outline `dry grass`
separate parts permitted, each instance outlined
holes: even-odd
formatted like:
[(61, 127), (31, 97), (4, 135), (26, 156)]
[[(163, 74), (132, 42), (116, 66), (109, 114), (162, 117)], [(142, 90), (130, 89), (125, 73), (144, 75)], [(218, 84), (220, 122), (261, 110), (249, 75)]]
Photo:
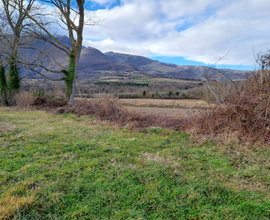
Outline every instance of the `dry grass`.
[(15, 215), (16, 211), (22, 211), (33, 204), (35, 200), (35, 196), (33, 195), (24, 197), (12, 196), (11, 197), (10, 195), (5, 197), (0, 200), (0, 219), (9, 219)]
[(141, 113), (139, 114), (153, 115), (164, 116), (168, 117), (181, 118), (189, 118), (199, 114), (201, 114), (199, 113), (205, 110), (193, 109), (175, 108), (167, 108), (149, 107), (140, 108), (136, 107), (126, 107), (129, 111), (134, 112)]
[(202, 100), (190, 100), (184, 99), (186, 100), (180, 99), (181, 100), (171, 99), (127, 99), (120, 99), (120, 100), (124, 105), (128, 105), (140, 107), (161, 107), (180, 108), (204, 108), (208, 106), (206, 102)]
[(25, 91), (20, 91), (22, 92), (17, 93), (15, 96), (16, 103), (18, 107), (29, 107), (33, 105), (35, 101), (35, 98), (33, 94)]
[[(29, 181), (26, 182), (18, 186), (16, 186), (8, 190), (4, 193), (0, 199), (0, 219), (9, 219), (13, 218), (16, 219), (16, 215), (17, 211), (19, 213), (28, 208), (32, 206), (35, 202), (35, 192), (29, 188), (33, 187), (33, 182)], [(23, 195), (19, 195), (17, 194), (22, 194), (23, 192)]]

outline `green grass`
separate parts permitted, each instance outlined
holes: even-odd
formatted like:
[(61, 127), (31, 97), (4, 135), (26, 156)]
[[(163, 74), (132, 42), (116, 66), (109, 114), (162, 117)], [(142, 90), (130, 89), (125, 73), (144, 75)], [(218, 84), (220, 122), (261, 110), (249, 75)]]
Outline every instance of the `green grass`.
[(0, 112), (0, 219), (75, 219), (270, 219), (270, 149), (252, 149), (231, 144), (224, 146), (220, 146), (212, 142), (200, 142), (184, 133), (157, 128), (147, 129), (145, 133), (137, 133), (124, 129), (103, 125), (96, 119), (92, 117), (84, 117), (78, 118), (70, 114), (55, 116), (42, 112), (12, 111), (7, 109)]

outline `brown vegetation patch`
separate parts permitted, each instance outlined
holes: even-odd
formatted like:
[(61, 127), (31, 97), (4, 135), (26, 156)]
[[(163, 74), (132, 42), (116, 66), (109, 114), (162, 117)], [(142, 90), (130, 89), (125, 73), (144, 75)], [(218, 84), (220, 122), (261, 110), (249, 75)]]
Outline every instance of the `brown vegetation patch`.
[(22, 91), (20, 92), (15, 95), (16, 103), (18, 107), (28, 107), (33, 105), (35, 101), (35, 98), (33, 94), (25, 91)]
[(130, 129), (140, 128), (144, 128), (150, 126), (159, 126), (161, 127), (179, 131), (185, 129), (187, 125), (187, 121), (186, 119), (170, 117), (165, 116), (155, 115), (142, 114), (137, 112), (129, 111), (124, 107), (122, 105), (117, 99), (92, 99), (94, 100), (88, 99), (90, 100), (83, 100), (79, 101), (72, 105), (68, 105), (58, 108), (56, 112), (57, 114), (61, 114), (72, 113), (78, 116), (87, 115), (92, 115), (104, 120), (108, 120), (109, 121), (114, 122), (120, 125), (125, 126)]
[(270, 75), (265, 75), (262, 81), (261, 74), (259, 73), (249, 77), (245, 82), (243, 87), (236, 93), (229, 95), (221, 102), (207, 111), (204, 112), (203, 115), (194, 119), (192, 128), (194, 133), (201, 134), (210, 135), (214, 137), (217, 137), (221, 135), (226, 136), (235, 136), (237, 140), (242, 142), (257, 143), (270, 143)]

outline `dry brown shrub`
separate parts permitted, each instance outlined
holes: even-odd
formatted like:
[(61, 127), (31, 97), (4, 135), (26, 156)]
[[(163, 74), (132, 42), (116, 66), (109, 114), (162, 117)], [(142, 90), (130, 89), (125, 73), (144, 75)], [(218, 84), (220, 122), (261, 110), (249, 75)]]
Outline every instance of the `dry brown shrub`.
[(38, 109), (44, 109), (44, 110), (48, 109), (53, 109), (64, 106), (68, 103), (63, 99), (58, 99), (50, 97), (45, 95), (46, 96), (40, 97), (35, 97), (34, 101), (32, 105)]
[[(223, 136), (234, 136), (238, 141), (252, 143), (270, 143), (270, 77), (267, 71), (262, 76), (260, 71), (255, 74), (247, 78), (243, 84), (243, 86), (238, 93), (230, 94), (222, 101), (195, 119), (190, 127), (194, 133), (201, 134), (210, 135), (214, 137)], [(263, 76), (263, 79), (260, 77)]]
[(15, 95), (15, 97), (16, 103), (18, 107), (28, 107), (33, 105), (35, 100), (35, 98), (33, 94), (29, 92), (23, 91), (21, 91)]
[(58, 86), (58, 85), (54, 87), (54, 95), (56, 99), (62, 99), (66, 96), (65, 95), (60, 86)]
[(99, 98), (101, 99), (81, 100), (76, 102), (72, 105), (69, 104), (67, 105), (57, 109), (57, 113), (60, 114), (72, 113), (79, 116), (86, 115), (94, 115), (104, 119), (113, 120), (120, 117), (120, 115), (125, 113), (124, 109), (117, 99), (113, 99)]
[(53, 99), (47, 98), (49, 97), (37, 97), (35, 100), (33, 105), (41, 108), (55, 108), (60, 107), (66, 105), (67, 102), (65, 101), (60, 100), (60, 101)]

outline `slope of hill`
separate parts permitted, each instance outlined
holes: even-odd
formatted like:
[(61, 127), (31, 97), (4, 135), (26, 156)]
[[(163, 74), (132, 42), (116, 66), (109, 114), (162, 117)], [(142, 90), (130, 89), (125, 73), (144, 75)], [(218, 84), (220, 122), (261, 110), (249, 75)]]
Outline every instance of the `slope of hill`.
[(97, 49), (90, 47), (88, 47), (82, 51), (79, 66), (80, 75), (90, 70), (91, 71), (105, 70), (118, 71), (138, 71), (139, 69), (135, 66), (131, 64), (120, 63), (116, 61), (110, 59)]
[(205, 74), (208, 73), (212, 77), (216, 79), (223, 80), (224, 78), (224, 74), (229, 77), (233, 79), (240, 79), (244, 78), (249, 71), (238, 71), (227, 69), (219, 69), (219, 73), (211, 69), (209, 71), (209, 67), (203, 66), (179, 66), (179, 65), (163, 63), (161, 62), (140, 56), (110, 52), (104, 54), (109, 58), (118, 62), (123, 63), (129, 63), (134, 65), (140, 69), (143, 72), (154, 75), (158, 74), (162, 74), (167, 76), (178, 77), (183, 77), (192, 78), (203, 79)]
[[(31, 48), (35, 48), (50, 57), (53, 58), (52, 60), (33, 49), (20, 50), (20, 58), (21, 62), (34, 63), (38, 65), (31, 65), (31, 68), (33, 68), (38, 72), (46, 76), (54, 79), (58, 79), (64, 76), (62, 73), (54, 73), (47, 70), (51, 70), (60, 71), (64, 67), (68, 68), (68, 62), (69, 58), (66, 53), (54, 47), (53, 45), (41, 40), (35, 40), (31, 42)], [(94, 48), (90, 47), (87, 48), (83, 46), (82, 49), (78, 72), (80, 77), (87, 78), (91, 79), (91, 75), (96, 75), (96, 71), (122, 71), (126, 72), (135, 71), (140, 71), (137, 67), (131, 64), (123, 64), (108, 58), (102, 53), (98, 50)], [(30, 70), (24, 66), (21, 66), (20, 73), (21, 77), (27, 76), (31, 78), (43, 78), (34, 71)], [(62, 43), (70, 47), (70, 42), (68, 38), (64, 36), (59, 36), (57, 39)], [(58, 64), (52, 62), (53, 59), (63, 66), (56, 65)], [(39, 67), (39, 63), (46, 67), (46, 69)], [(103, 75), (99, 73), (100, 77)]]

